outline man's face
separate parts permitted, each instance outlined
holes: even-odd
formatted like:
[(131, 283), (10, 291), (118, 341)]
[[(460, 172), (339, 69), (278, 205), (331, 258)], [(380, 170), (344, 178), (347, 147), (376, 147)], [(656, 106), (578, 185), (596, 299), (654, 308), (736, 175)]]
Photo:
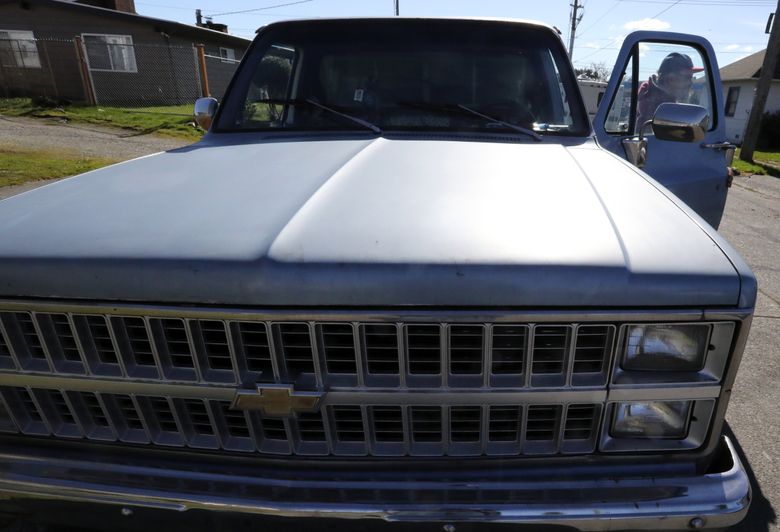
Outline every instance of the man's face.
[(665, 89), (674, 96), (678, 101), (687, 98), (692, 86), (693, 72), (689, 70), (680, 70), (667, 74), (665, 81)]

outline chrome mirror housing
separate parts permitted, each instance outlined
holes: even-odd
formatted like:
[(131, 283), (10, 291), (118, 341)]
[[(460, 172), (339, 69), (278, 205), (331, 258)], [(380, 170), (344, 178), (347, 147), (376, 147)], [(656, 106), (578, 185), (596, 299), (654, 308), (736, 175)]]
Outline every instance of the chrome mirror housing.
[(710, 124), (710, 117), (706, 108), (697, 105), (674, 103), (662, 103), (656, 110), (651, 123), (652, 130), (656, 138), (660, 140), (687, 142), (697, 142), (703, 140)]
[(218, 102), (215, 98), (209, 97), (204, 97), (196, 100), (194, 107), (194, 120), (198, 126), (207, 131), (210, 129), (218, 106)]

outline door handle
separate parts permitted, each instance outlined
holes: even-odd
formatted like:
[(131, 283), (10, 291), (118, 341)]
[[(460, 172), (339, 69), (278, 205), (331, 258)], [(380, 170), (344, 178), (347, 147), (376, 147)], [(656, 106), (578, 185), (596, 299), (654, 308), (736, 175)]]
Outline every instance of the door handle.
[(725, 151), (725, 158), (726, 166), (729, 167), (732, 165), (735, 153), (737, 146), (727, 141), (720, 141), (722, 142), (710, 143), (702, 143), (700, 147), (710, 149), (721, 150)]
[(736, 149), (737, 146), (727, 141), (721, 141), (723, 142), (709, 143), (705, 143), (701, 144), (701, 147), (704, 148), (720, 150)]

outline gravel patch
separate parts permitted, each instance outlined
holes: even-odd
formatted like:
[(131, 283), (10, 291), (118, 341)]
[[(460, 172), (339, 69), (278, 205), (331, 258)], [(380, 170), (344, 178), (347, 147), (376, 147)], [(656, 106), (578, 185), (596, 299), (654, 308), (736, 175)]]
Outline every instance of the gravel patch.
[(59, 119), (44, 119), (20, 117), (8, 117), (0, 115), (0, 144), (29, 150), (42, 149), (64, 150), (76, 154), (94, 157), (102, 157), (118, 160), (126, 160), (191, 144), (190, 140), (167, 137), (152, 134), (144, 135), (136, 135), (126, 130), (87, 124), (72, 124)]

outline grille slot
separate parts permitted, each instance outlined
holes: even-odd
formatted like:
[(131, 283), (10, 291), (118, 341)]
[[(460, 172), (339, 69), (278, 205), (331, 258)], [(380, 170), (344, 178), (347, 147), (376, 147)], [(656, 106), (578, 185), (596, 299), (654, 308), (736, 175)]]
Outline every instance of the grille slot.
[(14, 368), (15, 366), (8, 342), (4, 334), (0, 331), (0, 367), (5, 368)]
[(492, 327), (492, 372), (497, 375), (506, 374), (522, 374), (524, 369), (524, 358), (526, 347), (528, 332), (528, 328), (524, 326), (504, 325), (497, 325)]
[(394, 375), (399, 373), (399, 366), (398, 335), (396, 326), (389, 324), (367, 324), (363, 326), (363, 334), (365, 345), (365, 353), (367, 364), (367, 369), (370, 374), (388, 375)]
[(408, 325), (406, 329), (408, 362), (409, 373), (422, 375), (439, 374), (441, 371), (441, 342), (440, 337), (441, 331), (439, 325)]
[(91, 341), (94, 346), (98, 362), (104, 364), (117, 365), (118, 361), (116, 352), (106, 320), (103, 316), (86, 316), (86, 323), (89, 330)]
[(554, 441), (557, 435), (557, 427), (560, 420), (561, 407), (557, 405), (553, 406), (547, 406), (533, 405), (528, 408), (528, 413), (526, 425), (526, 439), (530, 441)]
[(58, 345), (58, 353), (67, 361), (81, 363), (81, 357), (74, 333), (67, 315), (63, 314), (49, 314), (48, 317), (51, 321)]
[(158, 425), (161, 430), (167, 432), (178, 432), (179, 430), (171, 407), (167, 400), (163, 397), (151, 397), (149, 401), (154, 413)]
[(449, 338), (450, 372), (453, 374), (463, 374), (478, 375), (482, 373), (483, 348), (484, 334), (484, 327), (480, 325), (454, 325), (449, 327)]
[(110, 424), (104, 409), (102, 407), (96, 394), (87, 392), (79, 394), (83, 402), (92, 423), (100, 427), (110, 428)]
[(279, 334), (281, 345), (281, 350), (285, 361), (288, 374), (291, 378), (295, 378), (305, 373), (315, 374), (312, 343), (308, 324), (302, 323), (285, 323), (278, 326)]
[(124, 422), (128, 429), (135, 430), (144, 430), (144, 426), (138, 411), (130, 396), (126, 395), (113, 395), (114, 399)]
[(335, 428), (336, 439), (341, 442), (363, 442), (365, 439), (365, 431), (363, 421), (361, 408), (357, 406), (337, 406), (332, 408), (332, 412)]
[(261, 322), (240, 322), (233, 325), (237, 328), (240, 350), (248, 371), (259, 375), (259, 380), (266, 382), (274, 382), (274, 373), (270, 343), (265, 324)]
[(326, 441), (326, 433), (321, 413), (300, 413), (297, 418), (298, 430), (299, 435), (302, 441), (319, 442)]
[(412, 439), (416, 442), (425, 443), (442, 442), (442, 432), (441, 407), (427, 407), (419, 406), (411, 408)]
[(401, 407), (387, 406), (388, 407), (374, 406), (371, 410), (373, 433), (376, 441), (382, 443), (396, 443), (404, 441), (404, 432), (402, 411)]
[(353, 329), (351, 325), (347, 324), (325, 324), (320, 326), (320, 332), (324, 359), (328, 373), (345, 374), (357, 374), (357, 369), (356, 356)]
[(32, 316), (27, 313), (14, 313), (13, 315), (20, 330), (26, 346), (29, 356), (34, 359), (45, 360), (45, 352), (41, 341), (38, 335)]
[(211, 401), (212, 412), (219, 418), (220, 428), (217, 430), (221, 440), (222, 447), (228, 450), (247, 452), (251, 452), (255, 450), (255, 446), (247, 415), (242, 411), (230, 409), (231, 403), (226, 401)]
[(233, 366), (231, 357), (230, 348), (224, 323), (219, 321), (209, 320), (202, 320), (198, 322), (205, 350), (206, 361), (210, 369), (217, 370), (224, 370), (232, 372)]
[(481, 434), (481, 418), (482, 408), (478, 406), (463, 406), (459, 407), (452, 407), (450, 410), (450, 439), (454, 442), (479, 442)]
[(158, 321), (161, 328), (165, 350), (168, 356), (168, 362), (173, 368), (194, 369), (194, 364), (189, 340), (187, 334), (186, 327), (183, 321), (178, 319), (162, 319)]
[(522, 421), (522, 412), (520, 407), (514, 406), (491, 406), (489, 410), (488, 439), (492, 442), (510, 442), (519, 441)]
[(214, 430), (205, 405), (202, 400), (186, 399), (182, 401), (187, 416), (193, 432), (197, 435), (211, 436), (214, 435)]
[(20, 431), (25, 434), (38, 435), (50, 435), (50, 429), (45, 423), (41, 412), (27, 389), (19, 387), (5, 387), (0, 390), (11, 415)]
[(534, 339), (532, 372), (536, 375), (543, 374), (563, 374), (569, 337), (570, 327), (566, 326), (537, 326), (534, 331)]
[(230, 436), (245, 438), (250, 438), (250, 433), (243, 411), (234, 411), (229, 408), (230, 404), (226, 402), (221, 402), (221, 404), (223, 411), (222, 413), (225, 419), (227, 430)]
[(16, 433), (17, 431), (16, 425), (13, 420), (9, 411), (5, 405), (3, 401), (0, 400), (0, 432), (5, 432)]
[(567, 410), (566, 424), (564, 430), (564, 440), (588, 440), (592, 438), (596, 429), (596, 405), (570, 405)]
[(287, 434), (283, 419), (273, 418), (264, 418), (262, 421), (262, 431), (265, 439), (284, 441), (287, 441)]
[(144, 320), (136, 317), (115, 318), (119, 327), (123, 327), (128, 340), (133, 360), (136, 365), (155, 367), (156, 363), (153, 352), (151, 343)]
[(31, 314), (23, 312), (9, 312), (0, 314), (7, 338), (18, 362), (22, 369), (33, 371), (49, 371), (50, 367), (40, 338)]
[(605, 371), (610, 348), (611, 326), (580, 326), (578, 329), (574, 354), (573, 373), (601, 373)]
[(75, 425), (76, 421), (74, 416), (63, 394), (58, 391), (50, 391), (49, 396), (51, 403), (54, 407), (57, 414), (64, 424), (65, 423)]

